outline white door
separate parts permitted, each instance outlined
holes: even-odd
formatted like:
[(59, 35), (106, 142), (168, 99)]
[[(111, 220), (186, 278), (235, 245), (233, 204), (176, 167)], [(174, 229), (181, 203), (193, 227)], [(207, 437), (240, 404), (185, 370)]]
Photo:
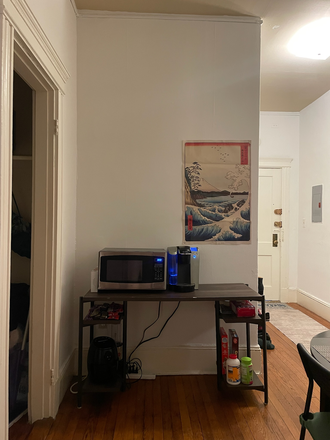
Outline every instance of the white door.
[(258, 277), (263, 278), (264, 291), (266, 300), (280, 300), (280, 265), (281, 227), (275, 222), (281, 222), (282, 216), (278, 213), (282, 206), (281, 169), (259, 169), (259, 194), (258, 217)]

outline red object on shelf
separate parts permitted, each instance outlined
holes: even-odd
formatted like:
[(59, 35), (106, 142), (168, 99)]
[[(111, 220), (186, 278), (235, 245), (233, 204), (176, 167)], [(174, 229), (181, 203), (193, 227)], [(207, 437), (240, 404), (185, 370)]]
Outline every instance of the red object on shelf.
[(246, 300), (241, 300), (237, 301), (230, 301), (230, 304), (233, 311), (237, 316), (238, 317), (254, 317), (255, 315), (255, 308), (253, 304), (250, 301)]
[(229, 354), (236, 354), (238, 359), (239, 356), (239, 338), (237, 333), (235, 329), (229, 329)]
[(221, 349), (222, 351), (222, 374), (226, 374), (226, 361), (228, 357), (228, 337), (226, 332), (224, 328), (220, 326)]

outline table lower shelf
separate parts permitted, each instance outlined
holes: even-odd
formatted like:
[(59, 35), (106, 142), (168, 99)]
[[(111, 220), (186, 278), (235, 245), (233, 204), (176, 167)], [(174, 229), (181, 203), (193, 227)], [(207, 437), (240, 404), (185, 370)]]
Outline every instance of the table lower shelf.
[(263, 383), (261, 381), (258, 376), (254, 371), (253, 374), (253, 383), (251, 384), (245, 384), (241, 383), (237, 385), (233, 385), (228, 383), (226, 380), (226, 375), (222, 375), (222, 385), (231, 389), (237, 389), (242, 390), (246, 389), (247, 390), (251, 390), (255, 389), (256, 390), (265, 391), (265, 387)]

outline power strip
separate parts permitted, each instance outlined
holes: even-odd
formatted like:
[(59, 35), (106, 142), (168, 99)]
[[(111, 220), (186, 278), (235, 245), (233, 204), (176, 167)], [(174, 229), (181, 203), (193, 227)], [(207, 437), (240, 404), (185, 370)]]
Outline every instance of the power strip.
[(127, 364), (127, 373), (130, 374), (137, 374), (139, 373), (139, 369), (134, 365)]

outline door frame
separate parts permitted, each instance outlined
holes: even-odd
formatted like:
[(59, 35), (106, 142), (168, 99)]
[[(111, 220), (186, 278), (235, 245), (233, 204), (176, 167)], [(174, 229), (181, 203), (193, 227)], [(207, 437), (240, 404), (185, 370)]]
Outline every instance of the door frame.
[(34, 118), (33, 137), (32, 172), (33, 177), (32, 188), (32, 213), (31, 276), (30, 289), (32, 293), (30, 299), (29, 352), (34, 354), (29, 358), (29, 390), (28, 413), (30, 422), (55, 415), (55, 381), (58, 371), (59, 348), (57, 342), (56, 325), (59, 319), (59, 308), (57, 303), (60, 296), (59, 278), (60, 272), (58, 245), (61, 234), (61, 223), (59, 219), (59, 177), (58, 135), (55, 123), (59, 117), (58, 113), (60, 96), (59, 91), (44, 71), (37, 65), (36, 61), (27, 56), (25, 44), (16, 36), (14, 43), (14, 69), (33, 90), (33, 112)]
[(56, 416), (59, 404), (58, 380), (59, 374), (59, 333), (61, 286), (61, 231), (62, 170), (61, 137), (58, 132), (59, 126), (62, 93), (45, 68), (5, 15), (4, 11), (0, 9), (0, 28), (1, 36), (0, 55), (2, 62), (0, 73), (0, 209), (1, 226), (0, 231), (0, 391), (3, 398), (0, 404), (0, 438), (7, 439), (8, 433), (9, 313), (11, 249), (12, 165), (12, 136), (13, 80), (14, 68), (34, 91), (34, 113), (35, 123), (33, 153), (32, 252), (31, 286), (30, 333), (29, 349), (32, 354), (29, 360), (29, 389), (28, 416), (31, 423), (38, 419)]
[[(282, 221), (284, 226), (281, 230), (280, 237), (281, 244), (280, 249), (280, 278), (279, 282), (280, 290), (280, 301), (285, 303), (290, 301), (289, 286), (289, 223), (290, 219), (289, 216), (290, 194), (290, 171), (292, 159), (288, 158), (259, 158), (259, 169), (281, 169), (281, 176), (282, 192), (281, 196), (282, 200)], [(259, 180), (259, 173), (258, 178)]]
[(9, 397), (8, 393), (9, 359), (9, 338), (10, 268), (11, 242), (11, 196), (12, 168), (11, 164), (12, 158), (12, 152), (8, 145), (11, 145), (12, 133), (12, 98), (13, 84), (11, 78), (11, 74), (13, 63), (13, 29), (3, 15), (0, 15), (0, 56), (1, 60), (0, 73), (0, 183), (0, 221), (1, 225), (0, 230), (0, 393), (3, 397), (0, 402), (0, 438), (8, 439), (8, 421), (9, 417), (8, 402)]

